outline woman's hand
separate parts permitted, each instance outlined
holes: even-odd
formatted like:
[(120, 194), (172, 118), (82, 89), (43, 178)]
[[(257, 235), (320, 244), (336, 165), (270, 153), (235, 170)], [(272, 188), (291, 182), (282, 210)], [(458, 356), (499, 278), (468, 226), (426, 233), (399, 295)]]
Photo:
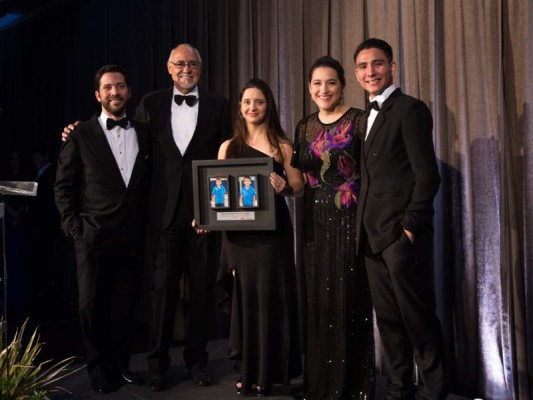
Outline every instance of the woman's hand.
[(275, 191), (275, 193), (280, 194), (286, 188), (287, 184), (287, 183), (285, 179), (274, 172), (273, 171), (270, 175), (270, 182), (272, 185)]

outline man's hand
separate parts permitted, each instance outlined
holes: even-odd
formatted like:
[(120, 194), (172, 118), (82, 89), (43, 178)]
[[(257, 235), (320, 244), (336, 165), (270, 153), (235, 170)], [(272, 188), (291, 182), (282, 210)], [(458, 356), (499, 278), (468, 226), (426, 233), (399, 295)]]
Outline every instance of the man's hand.
[(195, 220), (193, 220), (191, 224), (191, 225), (197, 234), (202, 234), (209, 233), (209, 231), (204, 229), (198, 228), (198, 225), (197, 225)]
[(68, 137), (81, 122), (79, 120), (75, 122), (70, 124), (69, 124), (66, 126), (61, 134), (61, 138), (64, 143), (68, 138)]
[(409, 239), (411, 243), (414, 243), (414, 234), (404, 228), (403, 229), (406, 235)]

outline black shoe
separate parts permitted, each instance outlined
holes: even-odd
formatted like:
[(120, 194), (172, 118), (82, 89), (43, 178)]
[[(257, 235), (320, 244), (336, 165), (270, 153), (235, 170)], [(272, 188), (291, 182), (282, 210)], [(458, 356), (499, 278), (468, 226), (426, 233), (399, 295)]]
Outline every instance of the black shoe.
[(142, 385), (144, 384), (144, 380), (140, 377), (127, 369), (121, 372), (120, 377), (125, 383), (136, 385)]
[(149, 390), (156, 391), (160, 391), (164, 389), (164, 380), (162, 375), (158, 373), (151, 373), (147, 380), (146, 385)]
[(212, 378), (211, 374), (207, 371), (206, 367), (200, 364), (195, 364), (190, 370), (190, 375), (191, 373), (193, 383), (194, 383), (199, 386), (207, 386), (211, 385)]
[(91, 382), (91, 386), (93, 390), (101, 394), (104, 394), (109, 393), (113, 391), (113, 387), (107, 379), (103, 378), (98, 378), (100, 379), (93, 379)]

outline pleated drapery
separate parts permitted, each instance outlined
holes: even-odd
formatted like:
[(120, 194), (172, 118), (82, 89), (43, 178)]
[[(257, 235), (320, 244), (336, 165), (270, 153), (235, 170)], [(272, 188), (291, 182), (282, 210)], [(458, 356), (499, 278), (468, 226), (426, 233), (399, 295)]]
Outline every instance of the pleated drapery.
[[(270, 83), (277, 100), (283, 126), (292, 137), (297, 121), (314, 110), (307, 88), (307, 72), (314, 59), (328, 53), (342, 62), (346, 70), (345, 100), (348, 105), (363, 108), (365, 98), (354, 77), (353, 51), (358, 43), (368, 37), (382, 37), (394, 47), (397, 70), (394, 81), (404, 92), (424, 100), (432, 110), (434, 119), (434, 143), (443, 181), (435, 203), (435, 284), (439, 314), (445, 331), (453, 393), (493, 400), (533, 398), (531, 383), (533, 368), (533, 189), (533, 3), (528, 0), (320, 0), (116, 0), (88, 0), (76, 2), (60, 1), (29, 20), (0, 32), (0, 107), (3, 111), (0, 153), (4, 164), (8, 150), (46, 143), (59, 147), (59, 133), (66, 122), (87, 118), (98, 109), (93, 97), (92, 75), (104, 63), (124, 64), (130, 72), (135, 102), (147, 91), (171, 85), (165, 65), (170, 49), (179, 42), (189, 42), (199, 48), (205, 64), (201, 84), (229, 97), (236, 114), (239, 89), (250, 77), (259, 77)], [(296, 202), (293, 214), (297, 223), (302, 209)], [(376, 362), (381, 365), (380, 351)]]

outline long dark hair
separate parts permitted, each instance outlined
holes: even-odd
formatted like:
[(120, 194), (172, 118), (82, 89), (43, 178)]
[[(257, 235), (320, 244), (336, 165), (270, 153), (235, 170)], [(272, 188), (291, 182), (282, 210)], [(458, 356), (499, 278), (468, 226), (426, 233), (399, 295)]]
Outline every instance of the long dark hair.
[[(283, 163), (284, 159), (280, 144), (283, 143), (291, 143), (282, 128), (280, 123), (276, 105), (272, 91), (268, 84), (264, 81), (257, 78), (252, 78), (242, 89), (239, 96), (239, 106), (242, 99), (243, 95), (246, 90), (252, 88), (259, 89), (265, 97), (267, 106), (266, 110), (265, 121), (267, 128), (267, 138), (270, 145), (275, 149), (278, 156), (278, 161)], [(234, 131), (232, 139), (227, 148), (226, 153), (226, 158), (238, 158), (244, 150), (246, 142), (246, 137), (248, 133), (245, 119), (243, 118), (239, 107), (234, 124)]]

